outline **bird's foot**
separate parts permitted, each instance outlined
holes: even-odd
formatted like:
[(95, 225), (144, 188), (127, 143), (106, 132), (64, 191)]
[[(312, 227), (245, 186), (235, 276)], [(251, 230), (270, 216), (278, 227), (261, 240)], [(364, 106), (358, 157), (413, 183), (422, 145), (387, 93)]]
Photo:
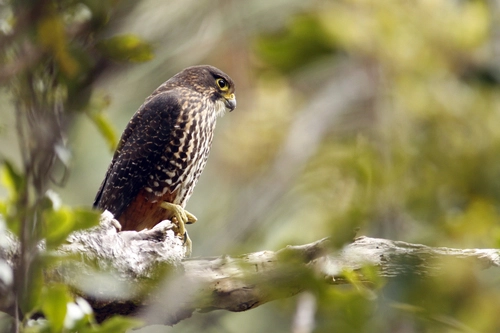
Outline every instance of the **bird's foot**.
[(178, 229), (179, 235), (183, 235), (184, 239), (184, 245), (186, 249), (187, 256), (191, 255), (192, 243), (189, 237), (184, 224), (191, 224), (196, 222), (197, 218), (192, 214), (188, 212), (182, 207), (179, 205), (167, 202), (162, 202), (161, 207), (169, 211), (173, 214), (173, 218), (175, 218)]
[(162, 208), (172, 213), (173, 217), (175, 217), (177, 221), (179, 232), (181, 235), (185, 233), (185, 224), (190, 224), (194, 223), (198, 220), (197, 219), (194, 215), (190, 213), (185, 210), (180, 205), (174, 204), (167, 202), (162, 202), (161, 205)]

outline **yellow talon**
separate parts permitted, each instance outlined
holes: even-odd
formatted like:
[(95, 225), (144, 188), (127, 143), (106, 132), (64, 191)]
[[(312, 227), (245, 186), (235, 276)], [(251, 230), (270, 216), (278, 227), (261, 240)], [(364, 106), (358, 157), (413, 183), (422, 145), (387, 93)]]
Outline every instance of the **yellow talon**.
[(162, 202), (161, 207), (171, 212), (177, 223), (178, 227), (179, 235), (184, 235), (184, 245), (186, 249), (187, 256), (190, 256), (192, 247), (192, 242), (189, 237), (184, 224), (191, 224), (196, 222), (197, 218), (192, 214), (188, 212), (183, 208), (179, 205), (167, 202)]
[(192, 214), (186, 211), (184, 211), (187, 217), (187, 221), (186, 224), (192, 224), (196, 222), (197, 220), (197, 218)]

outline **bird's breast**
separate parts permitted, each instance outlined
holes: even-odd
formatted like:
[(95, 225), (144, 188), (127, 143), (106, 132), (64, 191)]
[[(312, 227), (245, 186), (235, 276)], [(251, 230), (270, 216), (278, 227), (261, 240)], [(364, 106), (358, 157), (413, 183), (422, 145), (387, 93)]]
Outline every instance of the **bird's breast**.
[(205, 166), (210, 151), (216, 120), (216, 116), (214, 112), (196, 112), (189, 114), (181, 114), (178, 119), (171, 132), (171, 137), (159, 159), (154, 172), (149, 175), (148, 185), (145, 189), (150, 195), (151, 202), (156, 202), (166, 196), (170, 198), (170, 202), (180, 205), (184, 207), (192, 193), (195, 186)]

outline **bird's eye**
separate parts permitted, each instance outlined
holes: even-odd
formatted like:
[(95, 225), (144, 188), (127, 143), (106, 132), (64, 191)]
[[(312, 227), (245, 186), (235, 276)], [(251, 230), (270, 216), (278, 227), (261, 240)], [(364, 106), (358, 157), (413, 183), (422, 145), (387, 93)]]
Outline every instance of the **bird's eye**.
[(229, 89), (227, 81), (221, 78), (218, 78), (216, 81), (217, 84), (219, 88), (223, 91), (225, 91)]

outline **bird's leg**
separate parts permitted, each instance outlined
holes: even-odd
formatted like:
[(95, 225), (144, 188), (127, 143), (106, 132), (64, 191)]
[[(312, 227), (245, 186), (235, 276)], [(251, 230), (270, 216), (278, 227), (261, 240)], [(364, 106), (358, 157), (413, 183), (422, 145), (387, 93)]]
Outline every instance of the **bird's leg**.
[(179, 205), (163, 201), (160, 206), (165, 209), (171, 212), (176, 220), (178, 225), (179, 234), (184, 236), (184, 242), (186, 249), (187, 247), (188, 256), (191, 252), (192, 243), (186, 231), (185, 224), (191, 224), (197, 221), (197, 218), (192, 214), (188, 212), (182, 207)]

